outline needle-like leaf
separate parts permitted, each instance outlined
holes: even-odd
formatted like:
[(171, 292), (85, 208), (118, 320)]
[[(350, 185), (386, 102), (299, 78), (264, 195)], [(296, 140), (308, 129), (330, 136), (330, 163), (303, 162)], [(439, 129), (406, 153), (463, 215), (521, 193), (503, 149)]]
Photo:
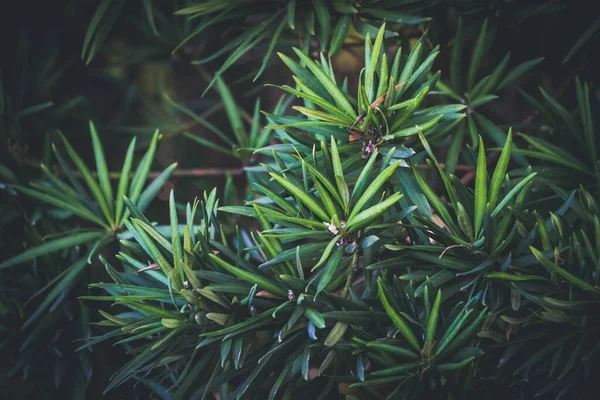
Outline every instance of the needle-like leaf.
[(479, 150), (477, 164), (475, 189), (474, 208), (474, 232), (476, 237), (479, 237), (483, 223), (486, 209), (487, 199), (487, 163), (484, 144), (482, 138), (479, 136)]
[(413, 349), (419, 353), (421, 349), (416, 337), (408, 325), (404, 320), (402, 316), (395, 310), (391, 306), (388, 300), (382, 285), (381, 279), (378, 279), (377, 282), (380, 299), (385, 310), (388, 315), (401, 334), (406, 340), (413, 348)]

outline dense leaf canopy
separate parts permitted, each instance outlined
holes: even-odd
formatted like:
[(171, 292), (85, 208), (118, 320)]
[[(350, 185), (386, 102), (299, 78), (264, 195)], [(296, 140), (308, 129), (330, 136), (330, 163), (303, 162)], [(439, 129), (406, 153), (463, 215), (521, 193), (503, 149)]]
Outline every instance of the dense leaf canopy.
[[(593, 81), (597, 63), (591, 59), (600, 23), (567, 2), (550, 2), (427, 0), (375, 1), (276, 0), (154, 1), (97, 0), (90, 7), (66, 3), (53, 10), (61, 23), (68, 21), (78, 33), (75, 51), (50, 34), (43, 44), (36, 23), (15, 39), (13, 65), (0, 68), (0, 355), (0, 397), (34, 398), (287, 399), (348, 399), (595, 398), (594, 376), (599, 372), (600, 250), (600, 177), (597, 132), (600, 95)], [(524, 37), (525, 45), (509, 41), (510, 34), (539, 28), (564, 17), (580, 22), (559, 57), (530, 49), (535, 40)]]

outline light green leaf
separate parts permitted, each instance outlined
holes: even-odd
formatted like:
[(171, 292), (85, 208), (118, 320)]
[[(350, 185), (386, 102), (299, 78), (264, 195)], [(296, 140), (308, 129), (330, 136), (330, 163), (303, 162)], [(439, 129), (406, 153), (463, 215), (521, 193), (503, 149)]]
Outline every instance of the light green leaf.
[(537, 280), (546, 281), (546, 279), (542, 277), (535, 275), (529, 275), (523, 274), (523, 275), (504, 272), (493, 272), (486, 275), (486, 279), (494, 279), (505, 280), (515, 282), (528, 281), (533, 280)]
[(380, 216), (386, 211), (400, 200), (404, 195), (399, 193), (394, 193), (389, 197), (385, 200), (376, 205), (369, 208), (363, 211), (357, 215), (348, 219), (347, 224), (347, 232), (354, 232), (357, 230), (363, 228), (367, 224), (373, 221)]
[[(348, 126), (351, 124), (347, 119), (321, 111), (315, 110), (308, 108), (300, 106), (294, 106), (291, 108), (297, 111), (310, 118), (316, 119), (318, 120), (336, 124), (339, 126)], [(309, 96), (301, 96), (307, 98)]]
[(177, 167), (178, 163), (174, 162), (168, 167), (144, 189), (139, 198), (138, 205), (137, 205), (140, 211), (144, 211), (147, 207), (156, 197), (160, 191), (164, 188), (166, 183), (171, 176), (173, 172)]
[(538, 173), (533, 173), (522, 179), (515, 187), (514, 186), (509, 192), (500, 202), (492, 212), (490, 217), (495, 217), (508, 203), (514, 196), (520, 193), (521, 189), (535, 177)]
[(270, 173), (270, 174), (276, 182), (305, 205), (323, 221), (329, 221), (329, 218), (326, 212), (323, 208), (317, 201), (312, 194), (306, 192), (301, 188), (295, 185), (279, 175), (274, 173)]
[(269, 280), (257, 274), (252, 273), (236, 267), (221, 259), (213, 254), (209, 254), (209, 257), (219, 265), (232, 274), (249, 283), (257, 286), (283, 298), (287, 298), (287, 291), (277, 285)]
[(343, 336), (350, 324), (340, 321), (338, 321), (331, 330), (324, 342), (325, 347), (333, 347)]
[(88, 187), (92, 193), (95, 199), (98, 203), (106, 219), (109, 223), (113, 221), (112, 214), (105, 197), (97, 183), (93, 177), (91, 172), (70, 144), (64, 135), (60, 134), (62, 140), (66, 150), (72, 160), (83, 177)]
[[(148, 149), (137, 168), (132, 179), (128, 196), (135, 205), (138, 202), (152, 164), (156, 150), (159, 137), (159, 133), (157, 129), (153, 136)], [(128, 217), (129, 213), (126, 211), (123, 220)]]
[(354, 186), (351, 197), (350, 202), (352, 204), (356, 204), (357, 201), (363, 193), (367, 184), (369, 183), (375, 162), (377, 159), (378, 152), (376, 149), (371, 155), (367, 163), (362, 170)]
[(458, 362), (447, 363), (441, 364), (436, 367), (441, 371), (452, 371), (460, 369), (466, 366), (472, 362), (475, 358), (476, 357), (470, 357), (468, 358)]
[(305, 310), (304, 315), (319, 329), (323, 329), (326, 327), (324, 318), (323, 317), (317, 310), (311, 307), (309, 307)]
[(334, 55), (340, 50), (347, 36), (350, 27), (351, 21), (351, 17), (348, 15), (344, 15), (339, 19), (333, 34), (333, 36), (330, 47), (330, 55)]
[(333, 255), (329, 259), (327, 263), (323, 269), (323, 273), (320, 278), (318, 284), (316, 293), (319, 294), (328, 285), (338, 268), (344, 252), (344, 247), (339, 245)]
[(217, 84), (217, 88), (222, 100), (231, 126), (238, 143), (242, 147), (248, 147), (248, 137), (246, 134), (241, 117), (241, 115), (230, 90), (223, 80), (221, 76), (214, 76)]
[(342, 200), (344, 209), (346, 211), (348, 210), (349, 202), (349, 190), (344, 178), (344, 172), (342, 168), (342, 164), (336, 143), (336, 142), (333, 136), (331, 136), (331, 157), (333, 168), (334, 175), (339, 195)]
[(177, 214), (176, 205), (174, 197), (174, 192), (175, 191), (171, 190), (169, 198), (170, 221), (171, 233), (171, 240), (173, 255), (174, 266), (180, 273), (182, 282), (185, 281), (185, 275), (184, 270), (182, 265), (183, 259), (183, 250), (181, 244), (179, 225)]
[(509, 130), (505, 144), (497, 164), (495, 168), (493, 176), (491, 180), (489, 196), (489, 206), (492, 210), (497, 204), (501, 189), (505, 180), (506, 173), (510, 157), (512, 142), (512, 129)]
[(296, 53), (300, 59), (300, 60), (304, 62), (314, 75), (332, 97), (337, 105), (343, 109), (351, 118), (356, 119), (357, 115), (352, 106), (344, 94), (330, 78), (327, 74), (324, 73), (318, 65), (300, 50), (294, 47), (295, 54)]
[(480, 235), (485, 213), (487, 200), (487, 166), (485, 150), (482, 138), (479, 136), (479, 148), (476, 175), (474, 205), (474, 231), (476, 238)]
[(401, 161), (397, 161), (390, 165), (377, 176), (357, 201), (352, 210), (348, 218), (350, 220), (361, 212), (363, 208), (375, 195), (383, 185), (394, 173), (400, 164)]
[(132, 165), (135, 148), (136, 138), (134, 137), (131, 141), (127, 150), (126, 155), (121, 172), (117, 192), (117, 196), (115, 202), (115, 221), (118, 227), (122, 225), (121, 216), (123, 215), (124, 207), (124, 197), (128, 188), (130, 179), (130, 173)]
[(439, 316), (439, 312), (441, 301), (441, 290), (438, 290), (436, 298), (433, 306), (430, 313), (427, 325), (425, 342), (424, 347), (424, 353), (426, 357), (431, 357), (431, 354), (437, 326)]
[(364, 87), (368, 97), (369, 103), (371, 103), (375, 100), (374, 83), (375, 74), (380, 57), (386, 24), (384, 23), (379, 30), (374, 44), (371, 53), (371, 57), (369, 65), (367, 65), (366, 71), (365, 82)]
[(90, 133), (92, 138), (93, 148), (95, 157), (98, 179), (109, 209), (112, 214), (113, 210), (113, 193), (109, 178), (108, 171), (102, 146), (93, 122), (90, 120), (89, 125)]

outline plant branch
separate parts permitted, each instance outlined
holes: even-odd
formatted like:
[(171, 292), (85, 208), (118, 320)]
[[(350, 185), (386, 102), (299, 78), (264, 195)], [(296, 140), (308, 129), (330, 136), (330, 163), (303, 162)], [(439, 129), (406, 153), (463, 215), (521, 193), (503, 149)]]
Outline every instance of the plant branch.
[[(244, 168), (198, 168), (196, 169), (175, 169), (170, 176), (175, 177), (195, 177), (218, 176), (229, 174), (234, 175), (240, 175), (244, 173)], [(113, 171), (108, 174), (110, 179), (116, 180), (121, 178), (121, 172)], [(155, 179), (164, 171), (153, 171), (148, 174), (148, 179)], [(61, 168), (55, 168), (55, 172), (61, 175), (65, 175)], [(78, 171), (74, 171), (73, 174), (78, 177), (82, 174)], [(93, 176), (97, 177), (97, 172), (92, 172)], [(131, 178), (134, 174), (130, 174)]]

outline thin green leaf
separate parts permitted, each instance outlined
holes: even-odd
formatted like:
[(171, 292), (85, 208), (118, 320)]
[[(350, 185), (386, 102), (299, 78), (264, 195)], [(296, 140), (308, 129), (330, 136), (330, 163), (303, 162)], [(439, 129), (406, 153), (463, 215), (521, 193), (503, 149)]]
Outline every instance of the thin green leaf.
[(357, 116), (352, 106), (344, 94), (330, 78), (329, 76), (324, 73), (318, 65), (300, 50), (294, 47), (294, 51), (298, 56), (307, 66), (318, 80), (332, 97), (337, 105), (343, 109), (351, 118), (356, 119)]
[(477, 42), (472, 56), (470, 65), (468, 73), (468, 80), (467, 89), (470, 90), (472, 89), (479, 69), (479, 65), (484, 55), (484, 51), (486, 43), (487, 35), (487, 31), (488, 19), (486, 18), (483, 23), (482, 27), (478, 36)]
[(600, 30), (600, 18), (599, 18), (591, 25), (590, 25), (569, 51), (563, 60), (563, 64), (567, 62), (589, 39), (596, 31)]
[(334, 55), (341, 49), (344, 42), (348, 34), (351, 22), (351, 17), (348, 15), (344, 15), (339, 19), (333, 34), (333, 36), (330, 47), (330, 55)]
[[(128, 196), (135, 205), (138, 202), (149, 172), (156, 150), (159, 137), (158, 129), (153, 136), (148, 149), (137, 168), (132, 179)], [(126, 219), (129, 214), (127, 210), (123, 219)]]
[(317, 19), (319, 23), (320, 36), (320, 40), (321, 50), (324, 52), (329, 40), (331, 19), (328, 8), (324, 0), (313, 0), (313, 4)]
[(292, 0), (288, 3), (287, 10), (287, 22), (290, 28), (293, 30), (295, 29), (295, 18), (296, 4), (296, 0)]
[(492, 212), (491, 215), (492, 218), (496, 216), (508, 203), (514, 196), (520, 193), (521, 189), (531, 181), (538, 173), (533, 173), (522, 179), (514, 188), (509, 191), (509, 192), (500, 202)]
[(244, 270), (236, 267), (221, 259), (213, 254), (209, 254), (209, 257), (219, 265), (225, 269), (232, 274), (245, 281), (251, 284), (255, 285), (283, 298), (287, 298), (287, 291), (283, 289), (274, 283), (269, 280), (258, 275)]
[(344, 178), (344, 172), (342, 166), (342, 164), (338, 150), (335, 139), (331, 135), (331, 157), (333, 168), (334, 176), (339, 194), (341, 199), (342, 199), (344, 210), (347, 210), (349, 205), (349, 190)]
[(146, 14), (147, 19), (150, 26), (156, 36), (160, 36), (156, 27), (155, 20), (152, 8), (152, 0), (143, 0), (143, 4)]
[(222, 100), (231, 126), (238, 143), (242, 147), (248, 147), (248, 137), (246, 134), (241, 117), (241, 115), (230, 90), (223, 80), (222, 77), (217, 75), (215, 78), (217, 84), (217, 88)]
[(413, 348), (420, 354), (421, 348), (416, 337), (410, 328), (397, 311), (392, 308), (386, 296), (382, 287), (382, 282), (380, 277), (377, 281), (378, 287), (379, 296), (383, 306), (386, 312), (394, 324), (399, 330), (402, 335)]
[(353, 217), (348, 219), (347, 224), (347, 232), (354, 232), (379, 217), (391, 207), (399, 202), (399, 201), (404, 195), (399, 193), (393, 193), (390, 197), (374, 206), (373, 206)]
[(99, 183), (105, 197), (108, 206), (111, 213), (113, 212), (113, 193), (111, 184), (109, 179), (108, 170), (101, 142), (100, 141), (95, 127), (92, 121), (90, 121), (89, 126), (94, 152)]
[(113, 0), (103, 0), (98, 7), (95, 12), (86, 32), (84, 39), (81, 56), (82, 60), (85, 59), (85, 55), (88, 51), (91, 40), (95, 33), (102, 18), (111, 4)]
[(29, 249), (18, 255), (0, 263), (0, 269), (8, 268), (36, 258), (44, 255), (93, 241), (103, 236), (104, 232), (93, 231), (89, 232), (71, 233), (65, 237), (48, 241), (35, 247)]
[(291, 194), (298, 199), (320, 218), (324, 221), (329, 221), (329, 218), (326, 212), (322, 207), (316, 200), (312, 194), (306, 192), (302, 189), (287, 180), (279, 175), (274, 173), (270, 173), (274, 180), (286, 190)]
[(436, 298), (433, 306), (431, 310), (427, 324), (426, 335), (424, 347), (424, 353), (426, 357), (430, 357), (431, 355), (438, 321), (442, 295), (441, 290), (438, 290)]
[(376, 94), (374, 90), (374, 82), (375, 74), (380, 57), (384, 35), (385, 29), (385, 22), (379, 30), (374, 44), (371, 53), (371, 57), (370, 62), (367, 66), (366, 71), (365, 82), (364, 87), (368, 97), (369, 103), (373, 102)]
[(51, 204), (66, 211), (70, 212), (99, 226), (109, 230), (111, 229), (109, 225), (94, 213), (79, 203), (75, 202), (69, 202), (59, 198), (51, 196), (45, 193), (27, 188), (16, 186), (15, 188), (26, 195), (47, 203)]
[(156, 197), (161, 190), (164, 189), (166, 183), (178, 165), (177, 163), (173, 163), (169, 166), (144, 189), (139, 198), (138, 205), (139, 210), (144, 211), (147, 207)]
[(546, 258), (542, 251), (538, 250), (531, 246), (528, 246), (535, 257), (542, 265), (558, 274), (574, 285), (579, 287), (584, 290), (592, 292), (595, 294), (600, 294), (600, 290), (596, 289), (593, 285), (573, 275), (564, 269), (558, 266)]
[(463, 28), (462, 17), (459, 17), (458, 22), (456, 34), (455, 38), (453, 42), (451, 60), (450, 67), (450, 71), (451, 81), (454, 88), (455, 89), (460, 92), (462, 91), (461, 78), (463, 71), (461, 65), (462, 52), (463, 44)]
[(60, 136), (67, 151), (70, 157), (80, 172), (93, 195), (95, 199), (98, 203), (106, 219), (109, 223), (113, 221), (112, 214), (105, 197), (98, 184), (93, 177), (91, 172), (70, 144), (64, 135), (60, 134)]
[(474, 205), (474, 231), (477, 238), (480, 235), (485, 213), (487, 200), (487, 166), (485, 149), (482, 138), (479, 136), (479, 149), (476, 174)]
[(509, 129), (505, 145), (500, 156), (491, 180), (489, 196), (489, 206), (492, 210), (497, 204), (501, 189), (505, 180), (505, 176), (510, 158), (512, 143), (512, 129)]
[(329, 259), (327, 263), (323, 269), (323, 273), (320, 278), (318, 283), (317, 290), (316, 294), (318, 295), (328, 285), (338, 268), (344, 252), (344, 247), (339, 245), (334, 254)]
[(281, 35), (286, 24), (286, 20), (282, 18), (282, 20), (273, 34), (271, 41), (263, 59), (261, 66), (258, 71), (253, 80), (254, 83), (263, 72), (266, 67), (269, 60), (275, 47), (278, 42)]
[(136, 138), (134, 137), (131, 141), (127, 150), (126, 155), (121, 172), (117, 192), (115, 203), (115, 221), (118, 227), (122, 225), (121, 218), (124, 211), (124, 197), (128, 188), (130, 179), (130, 173), (132, 165), (135, 148)]
[(361, 212), (363, 208), (375, 195), (383, 185), (394, 173), (400, 164), (401, 160), (390, 165), (379, 174), (367, 188), (361, 196), (356, 202), (348, 218), (350, 220)]

